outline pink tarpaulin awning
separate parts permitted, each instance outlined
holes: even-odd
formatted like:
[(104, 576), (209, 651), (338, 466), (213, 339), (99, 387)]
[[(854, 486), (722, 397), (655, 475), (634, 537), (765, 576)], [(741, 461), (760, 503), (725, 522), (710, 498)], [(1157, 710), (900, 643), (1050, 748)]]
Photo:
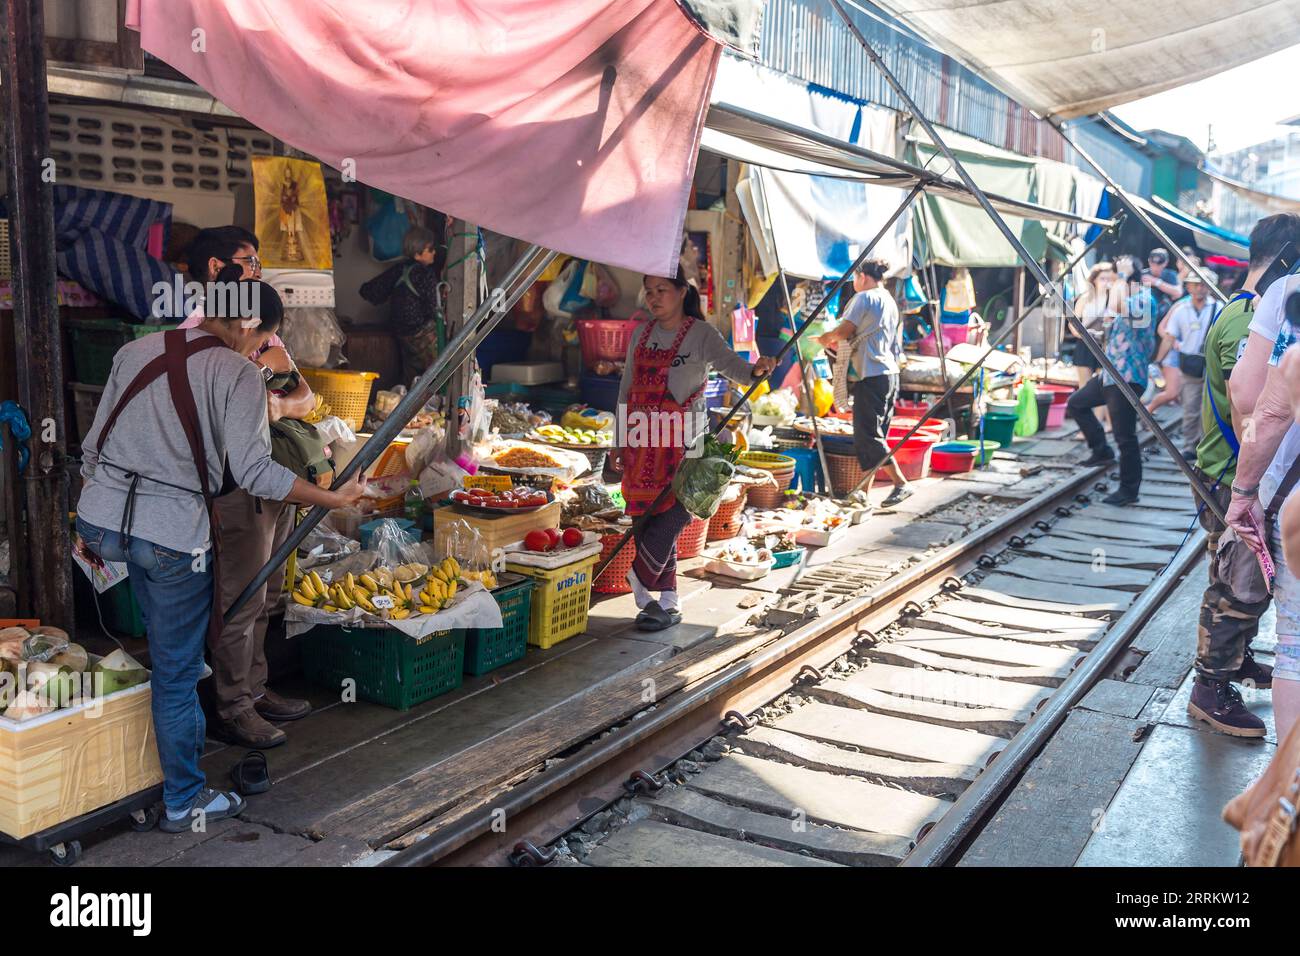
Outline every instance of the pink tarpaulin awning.
[(126, 25), (140, 31), (143, 48), (188, 76), (237, 113), (277, 137), (366, 183), (499, 232), (581, 257), (658, 275), (675, 271), (700, 134), (721, 47), (697, 28), (672, 0), (365, 0), (222, 0), (130, 0)]

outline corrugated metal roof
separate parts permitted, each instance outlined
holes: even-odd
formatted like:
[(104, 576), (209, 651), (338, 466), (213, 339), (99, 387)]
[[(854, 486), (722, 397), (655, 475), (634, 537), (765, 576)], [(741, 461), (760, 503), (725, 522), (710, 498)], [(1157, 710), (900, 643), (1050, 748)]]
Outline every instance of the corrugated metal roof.
[[(917, 38), (903, 27), (879, 22), (890, 19), (873, 5), (859, 2), (850, 5), (855, 22), (929, 118), (941, 124), (1015, 152), (1061, 160), (1066, 146), (1055, 131), (969, 70)], [(875, 104), (900, 110), (900, 103), (826, 0), (769, 0), (760, 45), (761, 62), (805, 81)]]

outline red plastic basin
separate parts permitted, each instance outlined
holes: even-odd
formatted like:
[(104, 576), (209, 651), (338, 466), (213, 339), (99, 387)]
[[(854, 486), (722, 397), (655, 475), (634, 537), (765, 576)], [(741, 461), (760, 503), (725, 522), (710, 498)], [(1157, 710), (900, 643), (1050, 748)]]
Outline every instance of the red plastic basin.
[(1077, 386), (1048, 383), (1036, 383), (1034, 387), (1037, 392), (1052, 392), (1052, 405), (1063, 405), (1068, 399), (1073, 392), (1077, 390)]
[(976, 448), (966, 445), (951, 443), (944, 443), (935, 445), (932, 453), (930, 465), (932, 471), (939, 473), (962, 473), (974, 470), (976, 457)]
[[(895, 451), (893, 460), (897, 463), (905, 478), (910, 481), (926, 477), (929, 473), (933, 448), (938, 441), (937, 437), (919, 433), (905, 442), (901, 441), (902, 435), (887, 438), (888, 446)], [(879, 472), (877, 476), (883, 476), (885, 472)]]
[[(925, 419), (916, 435), (929, 434), (939, 438), (946, 437), (948, 425), (946, 420), (935, 418)], [(896, 434), (901, 437), (913, 428), (919, 420), (913, 417), (896, 417), (891, 420), (889, 431), (891, 437)]]

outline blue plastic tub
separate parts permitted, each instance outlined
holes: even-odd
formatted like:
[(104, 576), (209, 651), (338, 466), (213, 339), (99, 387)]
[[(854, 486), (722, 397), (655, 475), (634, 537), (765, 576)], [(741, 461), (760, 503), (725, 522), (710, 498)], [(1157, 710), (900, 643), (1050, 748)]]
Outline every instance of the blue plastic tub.
[(488, 335), (477, 348), (475, 354), (483, 373), (484, 381), (490, 380), (492, 366), (499, 362), (517, 362), (525, 359), (534, 333), (498, 328)]
[(580, 378), (580, 396), (582, 402), (603, 411), (616, 412), (621, 377), (617, 375), (603, 376), (587, 373)]

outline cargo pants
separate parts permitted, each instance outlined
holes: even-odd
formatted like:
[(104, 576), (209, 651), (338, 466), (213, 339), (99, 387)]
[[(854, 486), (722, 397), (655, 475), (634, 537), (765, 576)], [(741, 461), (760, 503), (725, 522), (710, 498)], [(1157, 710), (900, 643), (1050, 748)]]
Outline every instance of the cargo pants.
[[(1209, 509), (1202, 509), (1198, 518), (1208, 534), (1207, 545), (1209, 552), (1208, 572), (1209, 582), (1203, 595), (1198, 622), (1198, 638), (1195, 669), (1203, 678), (1228, 680), (1242, 666), (1246, 650), (1258, 632), (1260, 619), (1271, 603), (1271, 597), (1255, 603), (1239, 601), (1220, 575), (1217, 554), (1218, 539), (1225, 529)], [(1202, 479), (1213, 488), (1218, 503), (1226, 510), (1231, 500), (1230, 484), (1219, 483), (1216, 488), (1213, 477), (1200, 472)]]

